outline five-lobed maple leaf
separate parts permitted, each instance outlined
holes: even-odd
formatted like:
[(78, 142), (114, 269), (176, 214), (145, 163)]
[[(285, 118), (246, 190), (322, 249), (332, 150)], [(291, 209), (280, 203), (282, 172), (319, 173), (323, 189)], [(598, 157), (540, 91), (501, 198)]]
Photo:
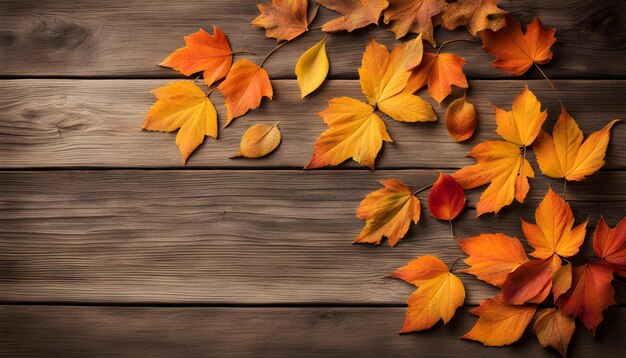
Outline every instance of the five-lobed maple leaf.
[(440, 103), (452, 92), (452, 85), (462, 88), (468, 88), (468, 83), (465, 75), (462, 69), (466, 62), (463, 58), (450, 53), (424, 53), (421, 63), (417, 67), (413, 69), (406, 87), (406, 92), (413, 93), (427, 85), (429, 93), (433, 99)]
[(487, 29), (481, 32), (484, 50), (498, 58), (493, 63), (494, 66), (506, 72), (516, 75), (521, 75), (527, 71), (533, 64), (545, 64), (551, 61), (553, 55), (551, 47), (556, 41), (554, 36), (556, 29), (548, 29), (543, 26), (539, 18), (535, 18), (531, 23), (527, 25), (527, 31), (524, 35), (522, 31), (521, 24), (511, 16), (506, 16), (506, 25), (497, 31)]
[(456, 310), (463, 305), (465, 297), (465, 290), (462, 282), (456, 275), (452, 274), (446, 265), (437, 257), (430, 255), (426, 255), (413, 260), (389, 275), (392, 277), (401, 279), (418, 287), (409, 298), (405, 321), (400, 333), (405, 333), (429, 329), (441, 319), (445, 325), (452, 319)]
[(449, 30), (453, 30), (460, 26), (465, 26), (472, 35), (476, 36), (478, 32), (487, 29), (494, 31), (498, 30), (505, 26), (505, 22), (507, 11), (500, 9), (497, 5), (497, 0), (458, 0), (454, 2), (448, 3), (441, 15), (441, 26)]
[(383, 14), (384, 24), (390, 24), (390, 28), (395, 34), (397, 39), (401, 38), (410, 33), (416, 33), (421, 34), (424, 40), (429, 42), (434, 48), (435, 44), (433, 33), (435, 24), (432, 18), (441, 13), (447, 5), (446, 0), (389, 0), (389, 5), (385, 10)]
[(306, 31), (308, 26), (307, 17), (308, 0), (272, 0), (272, 4), (257, 4), (260, 15), (252, 21), (252, 25), (266, 29), (266, 36), (274, 38), (278, 41), (289, 41), (299, 36)]
[(320, 5), (344, 15), (325, 23), (322, 27), (322, 31), (327, 32), (347, 31), (349, 32), (373, 24), (377, 24), (383, 10), (387, 8), (390, 3), (386, 0), (370, 0), (366, 1), (360, 0), (316, 0)]
[(195, 33), (184, 37), (186, 46), (176, 50), (158, 65), (171, 68), (187, 76), (191, 75), (198, 72), (202, 72), (205, 84), (209, 87), (216, 81), (225, 77), (229, 71), (232, 61), (232, 52), (226, 36), (218, 27), (214, 27), (214, 34), (210, 35), (202, 29)]
[(358, 236), (353, 243), (366, 243), (379, 244), (382, 242), (383, 236), (388, 238), (389, 245), (393, 247), (405, 236), (412, 222), (417, 223), (420, 218), (420, 204), (419, 199), (415, 197), (407, 185), (400, 181), (391, 179), (380, 182), (385, 187), (367, 195), (365, 199), (361, 202), (357, 210), (357, 216), (359, 219), (366, 220), (366, 224)]

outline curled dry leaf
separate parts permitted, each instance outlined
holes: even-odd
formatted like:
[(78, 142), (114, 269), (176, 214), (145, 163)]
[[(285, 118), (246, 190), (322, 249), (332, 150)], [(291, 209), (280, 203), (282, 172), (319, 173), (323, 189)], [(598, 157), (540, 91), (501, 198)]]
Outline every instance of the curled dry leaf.
[(264, 124), (256, 124), (250, 127), (244, 134), (241, 139), (240, 146), (240, 151), (230, 158), (242, 157), (251, 158), (260, 158), (272, 152), (277, 148), (281, 141), (281, 133), (278, 127), (278, 122), (271, 126)]
[(463, 210), (465, 208), (466, 198), (463, 188), (459, 185), (453, 177), (441, 172), (437, 180), (434, 184), (428, 196), (428, 205), (432, 216), (440, 220), (450, 221), (456, 218)]
[(470, 312), (480, 317), (471, 330), (460, 338), (478, 341), (482, 343), (486, 346), (502, 346), (511, 344), (519, 340), (534, 316), (537, 306), (535, 305), (512, 305), (505, 303), (498, 297), (496, 297), (482, 301), (481, 305)]
[(593, 248), (596, 256), (606, 262), (615, 273), (626, 278), (626, 216), (612, 229), (608, 226), (602, 217), (601, 217), (597, 225), (593, 238)]
[(316, 0), (320, 5), (344, 15), (340, 17), (330, 21), (323, 25), (322, 31), (327, 32), (347, 31), (350, 32), (356, 29), (364, 27), (373, 24), (377, 24), (382, 12), (389, 4), (387, 0), (370, 0), (366, 1), (358, 0)]
[(454, 315), (457, 309), (462, 306), (465, 298), (465, 292), (463, 284), (457, 276), (451, 273), (446, 265), (435, 256), (427, 255), (415, 259), (390, 275), (418, 286), (416, 290), (408, 299), (408, 306), (405, 321), (400, 333), (405, 333), (429, 329), (441, 319), (446, 325)]
[(295, 71), (297, 78), (297, 82), (301, 92), (301, 98), (303, 98), (317, 89), (324, 81), (329, 71), (329, 61), (326, 52), (326, 45), (327, 35), (322, 40), (302, 54), (296, 64)]
[(473, 136), (478, 123), (476, 110), (474, 105), (466, 100), (465, 96), (456, 99), (449, 104), (445, 114), (445, 121), (448, 132), (455, 141), (460, 142), (467, 140)]
[(533, 327), (533, 331), (536, 335), (542, 347), (550, 347), (556, 350), (564, 358), (567, 356), (567, 348), (575, 330), (575, 324), (574, 319), (562, 313), (559, 309), (551, 308), (546, 308), (541, 310), (537, 313)]
[(273, 95), (273, 90), (267, 72), (256, 64), (247, 60), (239, 60), (232, 67), (226, 78), (217, 88), (225, 98), (225, 104), (227, 111), (227, 117), (226, 126), (228, 126), (233, 119), (245, 115), (250, 109), (259, 108), (263, 96), (272, 99)]
[(611, 127), (620, 120), (613, 120), (600, 130), (592, 134), (583, 142), (583, 134), (572, 117), (563, 109), (553, 129), (552, 136), (542, 130), (533, 146), (539, 166), (543, 174), (555, 178), (564, 178), (570, 181), (579, 181), (594, 173), (605, 164), (604, 159), (610, 138)]
[(272, 4), (258, 4), (258, 8), (261, 14), (250, 23), (255, 26), (266, 29), (266, 36), (275, 38), (278, 42), (284, 40), (288, 41), (297, 37), (306, 31), (308, 26), (307, 17), (307, 12), (308, 0), (272, 0)]
[(466, 26), (469, 32), (474, 36), (479, 32), (486, 29), (496, 31), (505, 26), (505, 22), (507, 11), (500, 9), (497, 5), (497, 0), (458, 0), (448, 4), (444, 9), (441, 15), (442, 28), (443, 27), (449, 30), (453, 30), (460, 26)]
[(434, 48), (435, 42), (433, 35), (434, 26), (432, 18), (441, 13), (447, 5), (446, 0), (389, 0), (389, 5), (383, 14), (385, 24), (391, 23), (390, 28), (395, 34), (397, 39), (401, 38), (410, 33), (417, 33), (422, 35), (424, 40), (429, 42)]
[(450, 53), (437, 54), (431, 53), (424, 53), (421, 63), (412, 72), (406, 88), (406, 92), (413, 93), (428, 84), (429, 95), (440, 104), (452, 91), (452, 85), (462, 88), (468, 88), (468, 83), (465, 75), (462, 70), (462, 66), (467, 62), (462, 58)]
[(153, 131), (170, 132), (179, 129), (175, 139), (185, 163), (191, 154), (203, 141), (206, 135), (217, 139), (217, 113), (212, 103), (204, 92), (191, 81), (177, 81), (163, 87), (158, 88), (152, 91), (158, 101), (150, 109), (142, 126), (143, 129)]
[(556, 41), (554, 36), (556, 29), (548, 29), (543, 26), (539, 18), (535, 18), (527, 27), (527, 32), (523, 34), (520, 23), (511, 16), (507, 16), (505, 26), (497, 31), (487, 29), (481, 32), (484, 50), (498, 58), (493, 63), (494, 66), (506, 72), (516, 75), (521, 75), (527, 71), (534, 63), (539, 64), (545, 64), (551, 61), (553, 55), (551, 47)]
[(210, 35), (202, 29), (195, 33), (184, 37), (186, 46), (178, 49), (168, 56), (163, 62), (158, 65), (168, 67), (180, 72), (186, 76), (199, 72), (203, 72), (204, 83), (208, 86), (221, 79), (226, 76), (231, 66), (232, 60), (232, 52), (226, 36), (218, 27), (214, 27), (214, 34)]
[(380, 182), (385, 187), (367, 195), (365, 199), (361, 202), (357, 210), (357, 217), (362, 220), (366, 220), (366, 224), (359, 235), (354, 241), (354, 243), (364, 243), (381, 244), (383, 236), (387, 237), (389, 245), (393, 247), (402, 239), (409, 229), (411, 222), (417, 223), (420, 218), (420, 203), (418, 198), (414, 196), (407, 185), (400, 181), (391, 179)]

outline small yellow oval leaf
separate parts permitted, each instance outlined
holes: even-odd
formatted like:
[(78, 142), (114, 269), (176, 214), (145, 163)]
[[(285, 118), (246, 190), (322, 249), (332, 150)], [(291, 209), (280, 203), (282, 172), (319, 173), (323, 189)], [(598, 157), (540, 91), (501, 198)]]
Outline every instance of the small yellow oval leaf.
[(327, 35), (322, 40), (302, 54), (297, 63), (295, 69), (295, 73), (297, 77), (297, 82), (301, 92), (301, 98), (303, 98), (317, 89), (324, 81), (329, 71), (329, 62), (325, 48)]
[(473, 104), (469, 102), (467, 102), (465, 96), (452, 101), (445, 112), (445, 121), (447, 129), (450, 135), (455, 141), (460, 142), (467, 140), (474, 134), (477, 124), (477, 116), (475, 108)]
[(271, 126), (264, 124), (257, 124), (250, 127), (244, 134), (241, 139), (240, 146), (240, 152), (230, 158), (242, 157), (251, 158), (260, 158), (270, 153), (276, 149), (280, 143), (281, 139), (281, 133), (278, 127), (278, 122)]

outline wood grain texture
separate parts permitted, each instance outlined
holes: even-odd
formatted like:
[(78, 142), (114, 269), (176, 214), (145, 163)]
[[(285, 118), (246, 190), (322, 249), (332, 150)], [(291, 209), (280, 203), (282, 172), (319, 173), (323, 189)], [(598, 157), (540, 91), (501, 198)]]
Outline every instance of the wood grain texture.
[[(435, 254), (449, 264), (463, 254), (450, 234), (448, 224), (431, 218), (425, 207), (426, 191), (422, 195), (422, 219), (396, 248), (350, 244), (364, 224), (354, 214), (360, 200), (369, 192), (381, 188), (377, 181), (392, 177), (405, 181), (415, 189), (433, 183), (438, 173), (430, 170), (360, 171), (177, 171), (90, 171), (1, 172), (0, 178), (0, 300), (40, 302), (267, 304), (402, 304), (411, 292), (411, 286), (384, 276), (419, 255)], [(599, 172), (587, 181), (568, 185), (568, 198), (579, 222), (589, 216), (592, 227), (601, 213), (612, 226), (626, 213), (626, 171)], [(534, 221), (534, 209), (547, 190), (550, 181), (540, 176), (534, 180), (525, 206), (515, 205), (502, 211), (497, 218), (490, 214), (476, 219), (474, 210), (467, 210), (454, 224), (458, 238), (499, 231), (522, 238), (519, 217)], [(496, 293), (494, 289), (462, 273), (468, 292), (467, 304), (475, 304)], [(618, 302), (626, 303), (625, 285), (616, 285)], [(481, 191), (472, 191), (469, 197), (470, 207), (477, 202)], [(591, 242), (586, 242), (582, 257), (591, 257)], [(552, 182), (556, 188), (561, 188), (561, 182)]]
[[(138, 78), (169, 77), (176, 76), (175, 72), (155, 66), (172, 51), (182, 46), (184, 35), (216, 25), (225, 31), (234, 49), (244, 49), (257, 53), (252, 59), (259, 61), (275, 44), (275, 40), (264, 37), (264, 31), (251, 26), (249, 22), (258, 15), (257, 0), (237, 1), (236, 10), (231, 0), (215, 0), (207, 1), (185, 0), (173, 2), (150, 0), (84, 0), (77, 3), (48, 0), (2, 0), (0, 6), (0, 76), (10, 77), (29, 76), (37, 77), (48, 76)], [(557, 42), (554, 48), (556, 54), (552, 63), (545, 68), (551, 77), (569, 78), (626, 77), (626, 62), (618, 60), (626, 56), (626, 3), (622, 0), (571, 0), (565, 4), (559, 0), (499, 0), (500, 5), (525, 24), (539, 16), (546, 26), (557, 28)], [(393, 34), (383, 26), (378, 30), (371, 26), (352, 34), (342, 33), (330, 37), (328, 44), (332, 78), (355, 78), (362, 53), (371, 33), (388, 46), (394, 43)], [(490, 63), (493, 58), (481, 50), (479, 43), (455, 43), (446, 49), (467, 59), (466, 73), (473, 78), (501, 78), (509, 75), (493, 68)], [(266, 66), (272, 78), (294, 78), (294, 66), (299, 55), (321, 38), (321, 33), (311, 33), (295, 41), (271, 59)], [(438, 30), (435, 36), (440, 43), (447, 39), (472, 37), (464, 29), (453, 32)], [(337, 17), (336, 13), (323, 9), (312, 26), (318, 26), (331, 19)], [(534, 68), (529, 76), (537, 78), (539, 74)]]
[[(183, 168), (181, 156), (175, 144), (175, 134), (142, 132), (139, 127), (155, 98), (148, 91), (171, 82), (166, 80), (41, 80), (0, 80), (0, 153), (0, 168), (62, 167)], [(295, 80), (274, 80), (275, 99), (234, 122), (227, 129), (220, 129), (219, 141), (205, 137), (205, 142), (191, 157), (186, 168), (266, 168), (270, 167), (303, 168), (311, 158), (315, 139), (327, 127), (316, 113), (326, 107), (329, 99), (342, 95), (364, 99), (357, 80), (329, 80), (321, 90), (302, 101)], [(419, 93), (433, 103), (440, 119), (439, 123), (404, 124), (385, 117), (394, 143), (385, 143), (377, 161), (377, 168), (458, 168), (475, 162), (464, 155), (478, 142), (496, 139), (493, 104), (508, 110), (526, 82), (549, 111), (550, 116), (544, 127), (549, 132), (560, 111), (560, 105), (544, 80), (525, 81), (517, 80), (487, 81), (477, 80), (470, 83), (469, 100), (476, 105), (479, 115), (479, 128), (474, 138), (460, 145), (450, 138), (442, 121), (447, 103), (440, 107), (423, 90)], [(623, 118), (626, 81), (618, 80), (593, 81), (577, 80), (555, 81), (561, 90), (570, 114), (575, 118), (586, 135), (601, 128), (612, 118)], [(241, 136), (250, 125), (257, 123), (272, 123), (279, 121), (284, 140), (277, 151), (262, 159), (229, 159), (238, 149)], [(626, 169), (626, 125), (620, 123), (614, 127), (605, 169)], [(216, 104), (222, 125), (225, 117), (222, 97), (215, 91), (211, 98)], [(342, 167), (354, 168), (361, 167), (349, 160)]]
[[(458, 340), (458, 337), (470, 329), (476, 319), (464, 308), (445, 326), (438, 324), (433, 330), (407, 335), (396, 334), (404, 318), (404, 308), (377, 307), (373, 308), (346, 307), (336, 308), (244, 308), (222, 307), (206, 308), (198, 307), (186, 308), (18, 306), (0, 306), (0, 332), (0, 355), (28, 357), (37, 356), (89, 357), (98, 356), (135, 357), (139, 356), (162, 357), (346, 357), (413, 357), (418, 356), (439, 357), (463, 356), (468, 357), (556, 357), (555, 352), (542, 348), (529, 331), (517, 344), (501, 348), (486, 348), (475, 342)], [(624, 340), (626, 308), (608, 310), (595, 338), (580, 325), (569, 348), (570, 357), (621, 357), (626, 347)]]

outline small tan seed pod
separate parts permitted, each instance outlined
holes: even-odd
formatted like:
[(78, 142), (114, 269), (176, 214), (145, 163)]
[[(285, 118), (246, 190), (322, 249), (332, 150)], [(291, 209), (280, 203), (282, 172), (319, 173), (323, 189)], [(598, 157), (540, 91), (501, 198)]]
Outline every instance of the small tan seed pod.
[(446, 111), (445, 116), (445, 121), (447, 129), (450, 135), (455, 141), (460, 142), (467, 140), (474, 134), (477, 124), (477, 116), (474, 104), (467, 102), (465, 95), (451, 102)]
[(249, 158), (260, 158), (270, 153), (276, 149), (280, 143), (281, 139), (281, 133), (278, 127), (278, 122), (271, 126), (264, 124), (257, 124), (250, 127), (243, 135), (240, 142), (240, 151), (230, 158), (244, 157)]

